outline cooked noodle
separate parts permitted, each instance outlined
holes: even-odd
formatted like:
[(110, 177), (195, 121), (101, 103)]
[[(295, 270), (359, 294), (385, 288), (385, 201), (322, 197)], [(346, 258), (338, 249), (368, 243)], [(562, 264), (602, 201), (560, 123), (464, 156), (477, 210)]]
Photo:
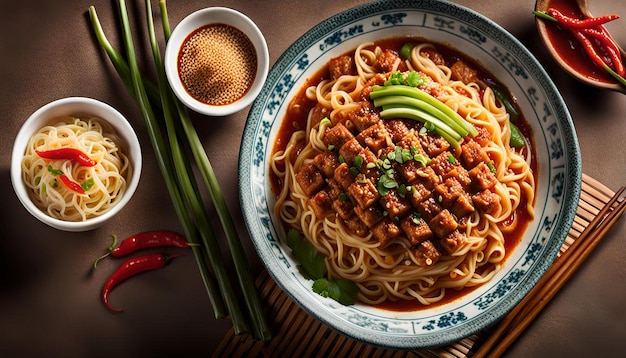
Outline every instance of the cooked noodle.
[[(66, 221), (78, 222), (99, 216), (107, 212), (120, 201), (127, 186), (126, 180), (131, 170), (128, 158), (122, 151), (118, 144), (119, 140), (115, 133), (99, 118), (86, 118), (64, 117), (57, 119), (56, 124), (43, 127), (31, 137), (22, 160), (22, 178), (29, 189), (31, 198), (38, 207), (52, 217)], [(86, 166), (69, 159), (43, 159), (35, 151), (53, 150), (59, 148), (74, 148), (80, 150), (96, 162), (96, 166)], [(60, 182), (58, 170), (77, 184), (89, 183), (84, 194), (71, 190)]]
[(383, 50), (378, 44), (366, 43), (359, 46), (354, 53), (357, 75), (344, 75), (335, 80), (325, 79), (305, 91), (306, 98), (326, 108), (330, 122), (320, 122), (311, 111), (305, 127), (294, 131), (284, 149), (279, 147), (271, 159), (270, 168), (281, 184), (276, 200), (275, 213), (288, 228), (295, 228), (325, 256), (330, 276), (353, 280), (359, 288), (358, 300), (368, 304), (378, 304), (388, 300), (416, 300), (425, 306), (445, 298), (446, 290), (477, 286), (489, 280), (501, 269), (505, 259), (505, 236), (519, 228), (517, 211), (524, 212), (527, 219), (532, 219), (535, 189), (534, 175), (531, 169), (531, 149), (527, 146), (517, 150), (509, 146), (509, 116), (490, 88), (482, 88), (478, 83), (465, 83), (452, 79), (449, 66), (436, 64), (421, 52), (426, 48), (434, 49), (433, 44), (423, 43), (414, 47), (409, 60), (398, 59), (393, 65), (392, 71), (397, 71), (402, 60), (409, 70), (418, 71), (421, 76), (432, 80), (422, 86), (476, 127), (487, 131), (491, 139), (483, 149), (492, 161), (497, 182), (491, 191), (499, 197), (499, 205), (492, 213), (470, 212), (458, 227), (468, 239), (452, 253), (443, 255), (435, 264), (425, 265), (417, 258), (409, 241), (400, 237), (385, 245), (375, 238), (370, 230), (359, 236), (334, 214), (319, 218), (308, 204), (309, 196), (297, 182), (296, 175), (303, 166), (312, 162), (316, 155), (328, 150), (322, 138), (328, 128), (341, 122), (346, 123), (347, 114), (360, 106), (362, 89), (372, 80), (389, 71), (381, 71), (377, 65), (377, 59)]

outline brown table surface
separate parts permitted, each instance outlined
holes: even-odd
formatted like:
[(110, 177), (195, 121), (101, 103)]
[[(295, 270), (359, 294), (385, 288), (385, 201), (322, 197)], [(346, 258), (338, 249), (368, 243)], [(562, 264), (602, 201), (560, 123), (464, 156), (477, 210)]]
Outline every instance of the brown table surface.
[[(126, 310), (121, 314), (114, 314), (104, 309), (99, 299), (102, 284), (120, 261), (104, 259), (93, 273), (90, 269), (93, 262), (109, 244), (112, 233), (122, 236), (150, 229), (180, 229), (156, 163), (138, 107), (125, 90), (94, 40), (87, 16), (88, 6), (95, 5), (108, 36), (116, 47), (120, 44), (115, 1), (73, 1), (0, 0), (0, 115), (5, 126), (0, 132), (0, 337), (0, 356), (83, 356), (136, 357), (208, 355), (216, 348), (231, 322), (214, 318), (192, 254), (176, 260), (166, 270), (140, 276), (114, 290), (111, 301)], [(105, 227), (84, 233), (67, 233), (50, 228), (31, 217), (18, 201), (12, 189), (9, 172), (11, 146), (20, 126), (32, 112), (48, 102), (67, 96), (88, 96), (109, 103), (128, 117), (138, 133), (143, 147), (144, 166), (139, 188), (128, 206)], [(566, 286), (507, 353), (510, 357), (601, 356), (620, 351), (626, 335), (626, 311), (623, 306), (626, 290), (626, 220), (622, 220), (609, 234)], [(512, 33), (532, 51), (554, 79), (570, 110), (579, 138), (584, 172), (615, 190), (626, 181), (626, 98), (620, 93), (598, 91), (576, 82), (555, 65), (540, 42), (532, 14), (534, 0), (502, 1), (463, 1), (455, 1), (484, 14)], [(216, 5), (232, 7), (250, 16), (265, 34), (272, 63), (300, 36), (322, 20), (365, 1), (246, 1), (170, 0), (168, 7), (172, 27), (188, 14), (200, 8)], [(255, 272), (262, 268), (251, 243), (241, 215), (237, 184), (237, 159), (239, 145), (248, 109), (226, 118), (196, 117), (198, 129), (214, 167)], [(137, 41), (146, 39), (142, 1), (130, 1), (129, 7)], [(626, 4), (606, 1), (597, 14), (612, 12), (626, 16)], [(625, 33), (624, 20), (618, 20), (616, 34)], [(151, 62), (151, 57), (141, 57), (142, 66)], [(599, 0), (589, 0), (593, 7), (602, 5)], [(152, 2), (158, 14), (157, 2)]]

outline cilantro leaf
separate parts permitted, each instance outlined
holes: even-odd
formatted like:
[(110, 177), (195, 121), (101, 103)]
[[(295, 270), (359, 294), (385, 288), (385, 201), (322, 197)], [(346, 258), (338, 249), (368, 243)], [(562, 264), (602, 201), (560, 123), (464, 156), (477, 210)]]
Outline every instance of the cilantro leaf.
[(300, 263), (298, 268), (305, 278), (310, 279), (318, 279), (324, 277), (326, 273), (326, 267), (324, 257), (318, 253), (314, 246), (309, 242), (301, 238), (299, 233), (295, 230), (291, 229), (287, 235), (287, 244), (292, 250), (292, 251)]
[(324, 297), (329, 297), (344, 305), (349, 305), (354, 304), (355, 297), (358, 292), (358, 288), (354, 282), (348, 280), (342, 279), (331, 280), (324, 278), (315, 280), (312, 287), (313, 291)]
[(331, 298), (344, 305), (349, 305), (354, 304), (355, 298), (358, 292), (358, 287), (354, 282), (343, 279), (328, 279), (325, 277), (327, 272), (324, 258), (308, 240), (302, 238), (298, 231), (291, 229), (287, 235), (287, 244), (290, 248), (300, 263), (297, 267), (299, 271), (306, 279), (313, 280), (312, 290), (322, 296)]

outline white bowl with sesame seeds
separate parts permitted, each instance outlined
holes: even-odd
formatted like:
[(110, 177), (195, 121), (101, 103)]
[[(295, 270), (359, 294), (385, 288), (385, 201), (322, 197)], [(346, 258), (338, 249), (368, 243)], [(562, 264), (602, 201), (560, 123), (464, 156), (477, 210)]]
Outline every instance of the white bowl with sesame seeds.
[(174, 29), (166, 47), (164, 62), (166, 75), (173, 91), (180, 101), (193, 111), (210, 116), (226, 116), (239, 111), (251, 104), (260, 92), (269, 70), (269, 55), (265, 38), (254, 22), (247, 16), (235, 10), (224, 7), (209, 7), (192, 13), (183, 19)]

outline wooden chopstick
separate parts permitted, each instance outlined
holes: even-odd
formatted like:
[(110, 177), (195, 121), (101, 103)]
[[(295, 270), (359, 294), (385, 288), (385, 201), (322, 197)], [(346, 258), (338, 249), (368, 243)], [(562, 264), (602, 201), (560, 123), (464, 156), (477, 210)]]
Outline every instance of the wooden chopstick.
[(510, 312), (503, 318), (489, 337), (471, 357), (500, 356), (515, 340), (541, 311), (573, 274), (617, 221), (626, 210), (626, 199), (622, 199), (614, 209), (613, 207), (625, 190), (626, 186), (622, 186), (589, 224), (566, 252), (568, 258), (562, 258), (552, 265), (526, 297)]
[(616, 208), (608, 214), (600, 227), (599, 225), (593, 235), (586, 240), (587, 245), (581, 245), (579, 249), (575, 252), (576, 256), (571, 256), (568, 264), (564, 265), (552, 276), (548, 272), (548, 277), (552, 277), (550, 281), (554, 283), (543, 286), (539, 293), (535, 295), (535, 305), (529, 305), (518, 314), (515, 320), (511, 323), (510, 327), (513, 327), (506, 337), (501, 340), (493, 353), (496, 357), (504, 352), (551, 300), (559, 291), (578, 268), (594, 249), (600, 241), (613, 226), (626, 209), (626, 200), (623, 200)]
[[(550, 298), (560, 289), (574, 272), (597, 246), (600, 241), (619, 219), (626, 206), (626, 200), (622, 200), (617, 207), (613, 209), (612, 207), (619, 197), (625, 190), (626, 187), (622, 187), (603, 208), (599, 213), (589, 224), (576, 241), (570, 246), (571, 252), (567, 260), (562, 260), (555, 264), (548, 270), (547, 275), (554, 284), (546, 284), (538, 293), (539, 297), (544, 297), (547, 293)], [(524, 311), (520, 312), (522, 317), (531, 308), (530, 306)], [(550, 294), (556, 287), (556, 291), (550, 295)], [(593, 238), (589, 238), (592, 234)]]

